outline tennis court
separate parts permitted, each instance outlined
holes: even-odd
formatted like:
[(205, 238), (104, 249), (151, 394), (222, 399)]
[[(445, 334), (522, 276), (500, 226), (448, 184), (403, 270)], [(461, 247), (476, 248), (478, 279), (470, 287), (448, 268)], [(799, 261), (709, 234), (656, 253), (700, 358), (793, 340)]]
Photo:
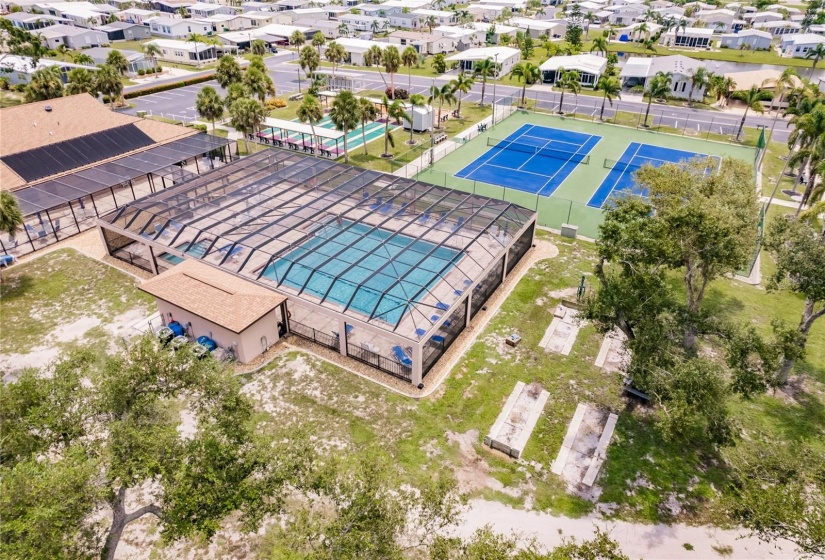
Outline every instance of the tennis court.
[(698, 157), (710, 158), (715, 166), (719, 166), (721, 159), (716, 156), (646, 144), (631, 142), (618, 160), (605, 159), (604, 167), (611, 169), (586, 205), (593, 208), (601, 208), (611, 196), (620, 196), (631, 194), (646, 197), (648, 192), (635, 183), (633, 174), (643, 166), (649, 164), (655, 167), (659, 167), (667, 163), (678, 163)]
[(590, 151), (602, 140), (600, 136), (529, 124), (525, 124), (504, 139), (487, 138), (489, 150), (454, 175), (459, 178), (468, 179), (519, 190), (548, 197), (558, 188), (578, 165), (590, 163)]

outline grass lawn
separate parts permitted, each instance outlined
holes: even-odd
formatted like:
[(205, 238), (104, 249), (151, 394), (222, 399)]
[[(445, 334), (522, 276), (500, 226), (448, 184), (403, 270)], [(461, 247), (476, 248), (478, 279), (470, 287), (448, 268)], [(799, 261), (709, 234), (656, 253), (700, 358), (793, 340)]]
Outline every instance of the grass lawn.
[[(764, 157), (762, 165), (762, 192), (763, 196), (769, 196), (776, 190), (774, 197), (781, 200), (794, 200), (789, 196), (781, 191), (793, 189), (795, 178), (783, 174), (778, 188), (776, 188), (777, 180), (785, 167), (789, 149), (787, 145), (779, 142), (770, 142)], [(800, 192), (804, 190), (801, 185), (796, 189)]]
[(3, 272), (3, 281), (0, 285), (0, 296), (2, 300), (2, 345), (5, 353), (26, 353), (34, 347), (50, 343), (49, 337), (56, 328), (80, 319), (95, 318), (104, 326), (116, 316), (137, 309), (145, 311), (144, 316), (149, 315), (153, 298), (135, 289), (135, 279), (105, 264), (82, 255), (71, 249), (65, 249), (52, 252)]

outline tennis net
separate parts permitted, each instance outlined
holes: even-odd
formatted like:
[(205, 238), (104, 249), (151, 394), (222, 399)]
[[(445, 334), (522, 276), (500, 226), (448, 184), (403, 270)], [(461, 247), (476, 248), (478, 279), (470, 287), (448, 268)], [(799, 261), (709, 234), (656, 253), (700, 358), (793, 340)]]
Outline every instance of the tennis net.
[(530, 145), (508, 140), (498, 139), (488, 137), (487, 141), (487, 145), (509, 150), (512, 150), (541, 156), (584, 164), (589, 164), (590, 160), (590, 155)]

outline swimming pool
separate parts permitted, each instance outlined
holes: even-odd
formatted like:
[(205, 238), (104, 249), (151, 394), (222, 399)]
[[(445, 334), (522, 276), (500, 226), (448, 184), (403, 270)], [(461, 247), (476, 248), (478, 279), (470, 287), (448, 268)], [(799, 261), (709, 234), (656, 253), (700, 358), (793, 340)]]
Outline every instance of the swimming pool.
[(430, 288), (461, 259), (461, 252), (417, 239), (345, 220), (341, 224), (333, 223), (325, 226), (304, 244), (268, 266), (263, 273), (263, 277), (299, 290), (306, 284), (304, 291), (350, 308), (368, 317), (373, 316), (395, 325), (408, 310), (408, 304), (420, 300), (426, 293), (425, 288)]
[[(202, 257), (205, 253), (210, 243), (209, 241), (200, 241), (192, 246), (186, 253), (198, 258)], [(183, 262), (184, 258), (168, 253), (163, 253), (158, 257), (172, 264), (176, 265)], [(177, 245), (175, 248), (181, 251), (188, 246), (191, 242), (185, 242)]]

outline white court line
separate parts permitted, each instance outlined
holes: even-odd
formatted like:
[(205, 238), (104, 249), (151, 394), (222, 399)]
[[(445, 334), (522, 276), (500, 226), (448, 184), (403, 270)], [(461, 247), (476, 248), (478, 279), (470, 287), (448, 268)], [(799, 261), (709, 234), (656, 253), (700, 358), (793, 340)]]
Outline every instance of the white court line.
[[(603, 207), (604, 203), (610, 198), (616, 188), (616, 186), (618, 183), (624, 176), (627, 169), (637, 155), (643, 144), (639, 143), (638, 142), (638, 146), (628, 162), (625, 163), (625, 167), (619, 175), (615, 180), (610, 190), (602, 203), (599, 208)], [(588, 202), (588, 205), (595, 197), (599, 189), (597, 189), (593, 194)], [(620, 158), (621, 160), (624, 155), (624, 152)], [(615, 167), (611, 169), (611, 171), (616, 168)]]

